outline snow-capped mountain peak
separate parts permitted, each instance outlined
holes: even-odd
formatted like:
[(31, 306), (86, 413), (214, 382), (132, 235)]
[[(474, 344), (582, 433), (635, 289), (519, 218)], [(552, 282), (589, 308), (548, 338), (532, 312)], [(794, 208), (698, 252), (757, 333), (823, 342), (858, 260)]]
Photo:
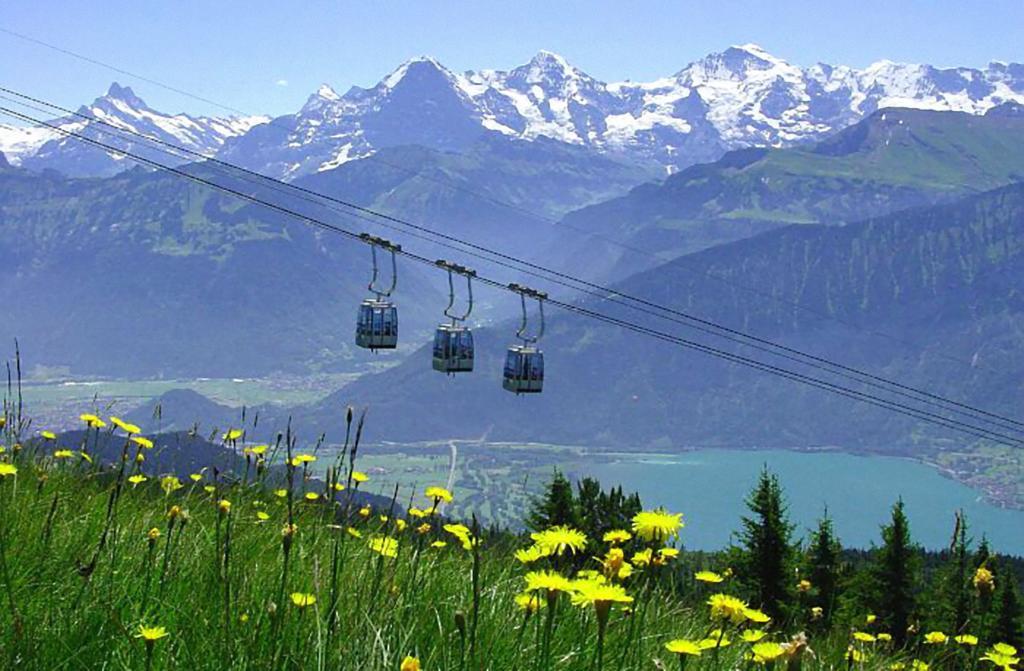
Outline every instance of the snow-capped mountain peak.
[(324, 83), (317, 89), (316, 96), (325, 100), (335, 101), (340, 100), (341, 96), (327, 83)]
[(456, 80), (456, 75), (434, 58), (429, 56), (419, 56), (408, 60), (402, 64), (382, 80), (378, 86), (388, 90), (397, 88), (408, 76), (423, 77), (439, 77), (445, 80), (452, 81)]
[[(267, 117), (193, 117), (183, 113), (167, 114), (152, 109), (129, 87), (113, 82), (105, 95), (78, 109), (77, 114), (48, 121), (49, 126), (95, 138), (100, 133), (103, 140), (124, 149), (145, 147), (143, 140), (134, 138), (131, 134), (140, 134), (208, 155), (216, 153), (228, 138), (246, 133), (256, 125), (267, 122)], [(119, 152), (106, 152), (84, 143), (53, 128), (43, 125), (35, 127), (0, 127), (0, 149), (13, 164), (33, 169), (53, 168), (71, 175), (93, 176), (113, 174), (131, 166)], [(167, 160), (166, 154), (160, 160)]]
[[(553, 51), (541, 50), (520, 66), (507, 70), (487, 69), (456, 74), (430, 55), (408, 59), (370, 88), (353, 86), (343, 95), (324, 83), (298, 112), (278, 120), (279, 133), (245, 133), (258, 119), (218, 120), (160, 113), (151, 109), (128, 88), (116, 85), (88, 108), (90, 114), (185, 145), (221, 152), (222, 157), (268, 173), (289, 178), (334, 167), (397, 144), (415, 144), (457, 152), (491, 131), (526, 141), (549, 138), (631, 161), (659, 164), (670, 172), (698, 162), (714, 160), (728, 150), (752, 146), (781, 146), (822, 138), (884, 107), (913, 107), (980, 114), (1005, 103), (1024, 103), (1024, 64), (994, 62), (984, 69), (948, 68), (880, 61), (862, 69), (822, 63), (803, 68), (776, 56), (759, 45), (746, 42), (696, 60), (673, 74), (651, 81), (606, 83), (594, 78)], [(53, 145), (52, 130), (0, 127), (0, 148), (15, 164), (45, 156), (59, 170), (59, 161)]]

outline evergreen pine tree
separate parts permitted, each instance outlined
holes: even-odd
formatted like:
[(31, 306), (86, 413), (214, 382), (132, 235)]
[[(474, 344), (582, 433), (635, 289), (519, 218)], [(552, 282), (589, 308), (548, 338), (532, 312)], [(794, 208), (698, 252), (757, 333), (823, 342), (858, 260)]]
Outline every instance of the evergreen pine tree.
[(545, 492), (532, 501), (531, 508), (526, 517), (527, 526), (533, 530), (539, 530), (558, 525), (567, 525), (578, 528), (579, 522), (578, 511), (571, 484), (560, 471), (556, 469)]
[(907, 639), (909, 627), (916, 612), (916, 588), (918, 580), (918, 556), (912, 541), (902, 498), (892, 508), (890, 524), (882, 527), (883, 546), (877, 553), (871, 569), (873, 587), (870, 606), (888, 632), (892, 635), (894, 643), (898, 646), (904, 645)]
[(996, 615), (989, 643), (1003, 642), (1011, 645), (1019, 649), (1024, 648), (1024, 614), (1015, 577), (1009, 570), (996, 579), (1001, 583), (998, 587), (996, 597)]
[(974, 556), (974, 560), (973, 564), (975, 569), (986, 564), (991, 556), (990, 546), (986, 536), (983, 535), (977, 551)]
[(816, 627), (827, 631), (831, 626), (832, 618), (839, 596), (839, 578), (841, 546), (835, 535), (833, 524), (826, 508), (824, 516), (818, 521), (818, 526), (812, 534), (806, 556), (806, 576), (812, 586), (811, 606), (821, 608), (821, 616), (816, 619)]
[(743, 565), (741, 574), (745, 579), (753, 601), (778, 622), (787, 619), (793, 599), (792, 589), (794, 549), (791, 543), (792, 526), (789, 522), (781, 486), (777, 477), (764, 467), (757, 484), (746, 501), (747, 506), (752, 514), (742, 519), (742, 529), (740, 536), (742, 547), (741, 561)]

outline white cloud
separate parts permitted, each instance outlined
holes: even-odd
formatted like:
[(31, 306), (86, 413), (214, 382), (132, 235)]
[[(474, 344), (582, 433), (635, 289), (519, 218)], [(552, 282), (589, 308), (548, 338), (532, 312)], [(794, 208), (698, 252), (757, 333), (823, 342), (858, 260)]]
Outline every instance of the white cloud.
[(276, 86), (284, 87), (288, 87), (289, 83), (287, 79), (278, 79), (275, 83)]

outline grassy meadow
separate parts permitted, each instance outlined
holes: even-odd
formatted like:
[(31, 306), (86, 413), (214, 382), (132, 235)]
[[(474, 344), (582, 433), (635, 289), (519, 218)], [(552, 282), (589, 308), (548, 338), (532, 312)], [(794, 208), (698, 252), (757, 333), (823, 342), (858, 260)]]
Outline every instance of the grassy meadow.
[[(736, 597), (742, 574), (727, 564), (727, 556), (687, 553), (680, 547), (686, 531), (681, 513), (642, 509), (597, 538), (563, 524), (538, 529), (530, 536), (479, 528), (474, 520), (447, 520), (439, 512), (457, 494), (437, 486), (393, 494), (390, 504), (367, 504), (361, 490), (370, 486), (358, 452), (361, 423), (353, 428), (322, 479), (311, 476), (316, 454), (298, 449), (290, 434), (271, 445), (249, 445), (241, 429), (225, 432), (221, 448), (245, 457), (245, 472), (152, 473), (145, 459), (153, 444), (137, 427), (116, 418), (81, 415), (89, 430), (75, 446), (47, 431), (22, 436), (26, 423), (6, 409), (0, 469), (0, 668), (49, 670), (138, 669), (226, 670), (257, 669), (461, 670), (476, 669), (920, 669), (1015, 668), (1015, 651), (964, 633), (916, 632), (899, 645), (870, 612), (857, 613), (826, 628), (813, 604), (815, 586), (803, 579), (797, 586), (796, 607), (782, 618)], [(102, 433), (121, 443), (120, 458), (103, 463), (90, 449)]]

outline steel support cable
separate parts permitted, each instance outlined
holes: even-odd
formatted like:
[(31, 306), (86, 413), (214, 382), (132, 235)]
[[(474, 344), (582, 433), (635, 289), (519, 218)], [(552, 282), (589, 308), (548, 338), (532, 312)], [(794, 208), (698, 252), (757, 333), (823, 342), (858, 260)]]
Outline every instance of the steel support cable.
[[(352, 215), (327, 204), (332, 203), (449, 241), (497, 257), (503, 261), (483, 257), (465, 249), (457, 250), (508, 268), (521, 272), (676, 323), (761, 351), (840, 376), (892, 394), (927, 404), (1008, 430), (1024, 433), (1024, 422), (1019, 421), (892, 380), (728, 327), (706, 319), (627, 294), (466, 241), (414, 223), (268, 176), (166, 141), (151, 137), (130, 129), (124, 129), (98, 118), (80, 113), (0, 86), (0, 91), (104, 125), (121, 135), (128, 134), (259, 180), (260, 184), (343, 214)], [(361, 216), (357, 218), (412, 235), (406, 231)], [(431, 239), (413, 235), (434, 244), (443, 244)], [(566, 281), (580, 284), (587, 288), (572, 286)], [(40, 108), (13, 101), (43, 112)], [(535, 273), (551, 273), (554, 278)], [(182, 159), (181, 154), (170, 154)]]
[[(567, 302), (548, 298), (548, 302), (560, 308), (722, 359), (805, 384), (940, 426), (1013, 447), (1024, 447), (1024, 441), (1004, 434), (922, 410), (769, 364), (677, 336), (639, 325)], [(8, 108), (0, 107), (0, 113), (28, 122), (45, 125), (65, 135), (94, 146), (120, 154), (137, 162), (178, 176), (267, 208), (318, 228), (340, 234), (365, 243), (361, 235), (212, 181), (179, 169), (81, 135)], [(397, 253), (428, 266), (437, 267), (435, 261), (402, 248)], [(517, 293), (504, 283), (477, 275), (478, 281), (506, 291)]]

